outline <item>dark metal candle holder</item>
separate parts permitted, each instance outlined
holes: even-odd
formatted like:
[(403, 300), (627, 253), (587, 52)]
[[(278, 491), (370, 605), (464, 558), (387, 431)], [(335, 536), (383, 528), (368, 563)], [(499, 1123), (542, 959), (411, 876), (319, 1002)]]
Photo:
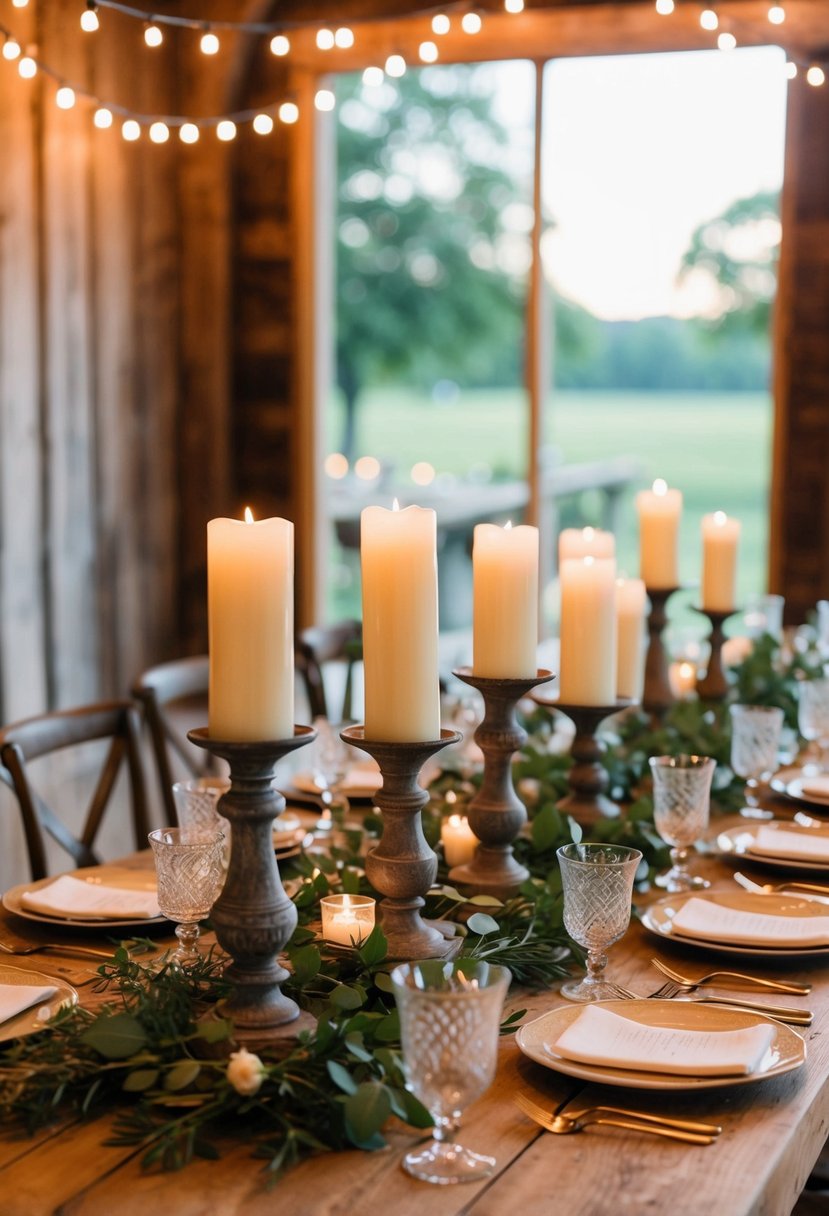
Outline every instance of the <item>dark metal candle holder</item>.
[(482, 694), (485, 708), (483, 720), (477, 728), (474, 737), (484, 756), (483, 784), (467, 807), (468, 822), (479, 841), (473, 860), (451, 869), (449, 876), (453, 882), (499, 898), (509, 898), (529, 876), (529, 871), (517, 862), (513, 856), (512, 843), (527, 821), (527, 810), (515, 793), (511, 769), (512, 756), (526, 742), (527, 734), (517, 721), (515, 712), (518, 701), (533, 688), (555, 678), (549, 670), (539, 669), (533, 678), (497, 678), (476, 676), (470, 667), (463, 667), (452, 673)]
[(708, 618), (711, 624), (710, 645), (710, 655), (705, 676), (697, 682), (696, 689), (699, 699), (707, 701), (724, 701), (730, 688), (722, 662), (722, 648), (724, 641), (723, 624), (738, 610), (722, 611), (694, 607), (695, 611)]
[(600, 759), (608, 748), (598, 735), (598, 728), (605, 719), (635, 704), (631, 698), (619, 698), (613, 706), (588, 706), (567, 704), (535, 695), (533, 699), (545, 707), (559, 710), (575, 724), (576, 732), (571, 748), (573, 763), (567, 776), (571, 792), (557, 803), (557, 809), (570, 816), (582, 826), (589, 827), (601, 820), (620, 816), (620, 806), (605, 794), (610, 779)]
[(646, 587), (646, 591), (651, 606), (648, 618), (648, 644), (646, 656), (642, 708), (651, 715), (660, 719), (673, 704), (675, 699), (670, 686), (668, 661), (662, 638), (667, 619), (667, 601), (680, 588), (674, 587), (662, 589)]
[(372, 801), (382, 814), (383, 828), (381, 839), (368, 853), (365, 862), (366, 874), (372, 886), (384, 897), (378, 907), (379, 919), (388, 944), (389, 958), (411, 960), (444, 955), (455, 949), (455, 944), (421, 918), (426, 894), (436, 879), (438, 860), (422, 833), (421, 811), (430, 798), (417, 779), (423, 765), (428, 758), (448, 745), (459, 742), (462, 734), (443, 728), (440, 739), (420, 742), (390, 742), (365, 739), (363, 724), (343, 729), (340, 736), (345, 742), (371, 755), (378, 763), (384, 783)]
[(294, 738), (273, 741), (237, 742), (214, 739), (204, 727), (187, 733), (190, 742), (227, 761), (230, 769), (230, 788), (219, 800), (218, 812), (229, 820), (232, 829), (230, 860), (223, 891), (210, 913), (219, 945), (234, 959), (224, 974), (236, 986), (233, 994), (223, 1003), (222, 1012), (233, 1021), (236, 1039), (261, 1042), (284, 1037), (286, 1025), (298, 1019), (298, 1004), (283, 994), (280, 987), (289, 974), (276, 960), (298, 924), (296, 908), (283, 889), (274, 853), (272, 830), (273, 819), (285, 809), (285, 799), (272, 786), (276, 764), (282, 757), (314, 740), (316, 732), (309, 726), (295, 726)]

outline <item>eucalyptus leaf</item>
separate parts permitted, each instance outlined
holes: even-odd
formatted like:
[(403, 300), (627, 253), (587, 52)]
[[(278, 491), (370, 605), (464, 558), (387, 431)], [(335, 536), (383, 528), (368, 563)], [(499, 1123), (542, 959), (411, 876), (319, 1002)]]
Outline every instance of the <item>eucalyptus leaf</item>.
[(468, 928), (473, 932), (480, 935), (485, 935), (499, 931), (499, 923), (485, 913), (474, 913), (467, 921)]
[(159, 1074), (159, 1069), (139, 1069), (132, 1072), (128, 1073), (123, 1082), (122, 1087), (126, 1092), (141, 1092), (152, 1087), (157, 1081)]
[(201, 1066), (198, 1061), (186, 1059), (178, 1062), (172, 1067), (165, 1077), (164, 1082), (164, 1089), (169, 1092), (182, 1090), (194, 1083), (200, 1072)]
[(345, 1067), (335, 1060), (328, 1060), (326, 1066), (328, 1074), (337, 1087), (345, 1093), (350, 1095), (356, 1093), (358, 1087), (351, 1075)]
[(503, 907), (503, 902), (493, 896), (484, 894), (478, 894), (466, 900), (470, 905), (482, 907)]
[(533, 845), (537, 851), (542, 852), (549, 850), (561, 838), (562, 832), (561, 817), (553, 806), (545, 806), (533, 819), (531, 828)]
[(383, 961), (386, 957), (388, 948), (387, 940), (380, 924), (376, 924), (358, 951), (360, 958), (367, 967), (372, 967)]
[(580, 844), (583, 838), (583, 828), (572, 817), (568, 816), (568, 823), (571, 839), (573, 843)]
[(385, 1085), (374, 1081), (368, 1081), (360, 1084), (355, 1092), (348, 1097), (345, 1104), (345, 1118), (347, 1133), (354, 1143), (361, 1146), (370, 1144), (386, 1122), (392, 1111), (390, 1095)]
[(390, 994), (394, 994), (394, 987), (389, 973), (383, 971), (379, 971), (374, 974), (373, 980), (376, 987), (382, 992)]
[(147, 1037), (144, 1028), (131, 1014), (123, 1012), (115, 1013), (104, 1012), (100, 1014), (81, 1036), (81, 1041), (107, 1059), (114, 1060), (126, 1059), (135, 1054), (147, 1043)]
[(295, 984), (302, 986), (306, 984), (319, 973), (322, 961), (320, 951), (315, 945), (308, 945), (289, 953), (289, 960), (293, 969)]
[(339, 984), (330, 994), (329, 999), (331, 1003), (341, 1010), (352, 1010), (360, 1007), (363, 1002), (363, 997), (359, 991), (353, 987), (343, 984)]

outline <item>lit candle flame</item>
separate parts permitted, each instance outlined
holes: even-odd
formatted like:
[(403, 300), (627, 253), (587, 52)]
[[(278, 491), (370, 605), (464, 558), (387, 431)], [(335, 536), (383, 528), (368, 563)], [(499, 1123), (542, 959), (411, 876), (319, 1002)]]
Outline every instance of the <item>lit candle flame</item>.
[(396, 512), (400, 511), (399, 500), (395, 497), (393, 501), (392, 510)]
[(714, 512), (713, 519), (715, 526), (720, 527), (725, 525), (727, 521), (727, 516), (725, 512), (717, 510), (719, 511)]
[(244, 516), (245, 522), (248, 524), (254, 524), (254, 517), (252, 512), (249, 507), (245, 507)]
[(659, 478), (654, 481), (652, 488), (653, 493), (658, 496), (665, 496), (668, 488), (667, 483), (664, 479)]
[(585, 541), (589, 542), (593, 540), (595, 535), (595, 529), (591, 526), (586, 526), (583, 530), (583, 537)]
[(505, 525), (504, 530), (511, 530), (512, 528), (512, 523), (510, 519)]

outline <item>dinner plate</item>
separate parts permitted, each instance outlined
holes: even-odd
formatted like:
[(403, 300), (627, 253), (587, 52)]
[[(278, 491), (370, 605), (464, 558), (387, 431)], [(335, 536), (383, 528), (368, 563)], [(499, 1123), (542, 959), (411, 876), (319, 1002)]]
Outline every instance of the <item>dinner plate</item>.
[(817, 794), (807, 794), (804, 789), (804, 785), (808, 785), (809, 777), (804, 775), (804, 769), (797, 767), (788, 767), (780, 770), (770, 779), (769, 784), (774, 792), (793, 801), (813, 807), (820, 807), (829, 810), (829, 795), (823, 797)]
[(55, 994), (46, 1001), (24, 1010), (12, 1018), (0, 1023), (0, 1042), (7, 1042), (45, 1029), (46, 1022), (39, 1017), (39, 1011), (46, 1005), (51, 1011), (50, 1017), (62, 1006), (72, 1006), (78, 1003), (78, 995), (75, 989), (61, 979), (38, 972), (0, 964), (0, 984), (11, 985), (48, 985), (57, 988)]
[(292, 834), (290, 839), (278, 842), (274, 839), (274, 851), (277, 861), (284, 860), (300, 855), (304, 848), (313, 838), (313, 834), (308, 832), (305, 828), (300, 827)]
[[(9, 889), (2, 895), (2, 904), (6, 910), (22, 918), (42, 924), (58, 927), (101, 929), (106, 928), (129, 928), (141, 926), (150, 926), (169, 923), (163, 915), (150, 918), (122, 918), (110, 919), (49, 915), (27, 907), (21, 902), (24, 893), (46, 887), (54, 880), (53, 876), (38, 881), (23, 883)], [(73, 877), (97, 885), (120, 887), (126, 890), (154, 891), (156, 887), (154, 871), (128, 868), (105, 864), (100, 866), (83, 868), (71, 872)]]
[(716, 843), (723, 855), (729, 858), (742, 858), (767, 866), (789, 870), (821, 871), (829, 874), (829, 860), (808, 860), (753, 852), (751, 847), (760, 829), (782, 830), (808, 836), (817, 834), (829, 841), (829, 827), (817, 829), (800, 827), (797, 823), (782, 821), (748, 823), (722, 832), (718, 835)]
[[(382, 776), (376, 768), (357, 766), (348, 772), (337, 788), (345, 797), (360, 800), (372, 799), (382, 785)], [(292, 780), (295, 788), (301, 792), (319, 797), (323, 791), (311, 771), (294, 773)]]
[(723, 907), (772, 915), (790, 915), (814, 917), (826, 917), (826, 906), (795, 895), (756, 894), (744, 891), (703, 891), (682, 893), (664, 897), (648, 907), (641, 917), (641, 923), (649, 931), (664, 939), (669, 939), (678, 944), (738, 956), (776, 958), (823, 957), (829, 956), (829, 946), (758, 946), (714, 941), (675, 932), (672, 925), (673, 917), (689, 899), (694, 898), (716, 903)]
[(806, 1043), (792, 1028), (760, 1014), (688, 1001), (633, 999), (601, 1002), (600, 1007), (648, 1027), (661, 1027), (710, 1033), (744, 1029), (758, 1025), (771, 1025), (775, 1028), (772, 1041), (757, 1070), (751, 1074), (732, 1076), (692, 1076), (588, 1064), (563, 1058), (550, 1047), (583, 1010), (583, 1005), (572, 1003), (552, 1010), (517, 1030), (516, 1041), (521, 1051), (536, 1062), (553, 1070), (588, 1081), (637, 1089), (693, 1091), (699, 1089), (754, 1083), (799, 1068), (806, 1060)]

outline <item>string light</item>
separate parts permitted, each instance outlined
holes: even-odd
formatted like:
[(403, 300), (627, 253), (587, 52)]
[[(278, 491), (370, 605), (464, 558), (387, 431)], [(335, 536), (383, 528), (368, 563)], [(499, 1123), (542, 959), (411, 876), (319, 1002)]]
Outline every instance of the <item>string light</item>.
[(462, 17), (461, 24), (463, 31), (468, 34), (473, 35), (479, 33), (482, 27), (482, 20), (479, 14), (475, 12), (468, 12)]
[(792, 80), (796, 78), (798, 74), (798, 66), (796, 62), (790, 60), (786, 62), (785, 69), (785, 74), (788, 80)]
[(506, 13), (515, 14), (521, 13), (524, 9), (524, 0), (504, 0), (504, 6)]
[(348, 27), (340, 27), (335, 32), (335, 45), (341, 49), (350, 49), (354, 44), (355, 39), (352, 29)]
[(37, 73), (37, 63), (31, 56), (27, 55), (19, 59), (18, 70), (20, 77), (26, 79), (31, 79), (35, 77)]
[(321, 89), (317, 91), (314, 101), (315, 108), (322, 112), (327, 112), (331, 111), (335, 108), (336, 100), (334, 93), (330, 90), (326, 89)]
[(7, 37), (2, 50), (3, 57), (8, 61), (12, 61), (20, 57), (21, 51), (20, 44), (12, 37)]
[(200, 48), (203, 54), (210, 56), (216, 55), (220, 48), (220, 44), (218, 36), (211, 31), (203, 33), (200, 42)]
[(396, 54), (392, 54), (387, 59), (385, 65), (385, 71), (387, 75), (393, 78), (398, 78), (403, 76), (406, 71), (406, 65), (405, 60), (402, 55)]
[(284, 102), (279, 106), (278, 115), (281, 122), (288, 125), (296, 123), (299, 118), (299, 110), (297, 105), (293, 102)]
[(274, 126), (273, 118), (269, 115), (264, 113), (260, 113), (254, 119), (252, 125), (255, 132), (261, 135), (267, 135), (273, 132)]
[(166, 143), (169, 139), (169, 128), (165, 122), (159, 121), (155, 121), (150, 125), (149, 132), (150, 140), (154, 143), (159, 144)]
[(322, 28), (317, 31), (316, 38), (316, 45), (318, 49), (325, 51), (332, 49), (335, 44), (335, 36), (333, 31), (327, 28)]
[(710, 31), (716, 30), (719, 24), (719, 20), (716, 12), (712, 9), (704, 9), (700, 15), (700, 26), (704, 29)]
[(61, 109), (68, 110), (74, 107), (76, 102), (76, 97), (75, 92), (71, 87), (63, 85), (58, 89), (55, 97), (56, 105)]
[(432, 18), (431, 27), (433, 33), (439, 36), (447, 34), (451, 27), (451, 21), (448, 15), (444, 14), (437, 14)]
[(718, 36), (717, 42), (718, 48), (722, 51), (729, 51), (735, 49), (737, 45), (737, 40), (734, 34), (728, 31), (722, 31)]
[(144, 31), (144, 40), (147, 46), (151, 48), (158, 48), (163, 42), (163, 30), (156, 24), (152, 23), (147, 25)]
[(385, 78), (385, 74), (382, 68), (375, 66), (369, 66), (363, 71), (362, 78), (363, 85), (374, 88), (382, 85)]
[(195, 144), (200, 139), (200, 132), (198, 127), (195, 123), (189, 122), (184, 122), (179, 129), (179, 137), (180, 141), (186, 144)]
[(23, 8), (27, 7), (28, 0), (12, 0), (14, 8)]
[(113, 116), (111, 111), (105, 107), (98, 107), (94, 114), (93, 120), (95, 127), (102, 130), (111, 128), (113, 124)]
[(809, 84), (814, 87), (819, 87), (824, 84), (826, 77), (823, 68), (817, 65), (811, 65), (806, 72), (806, 79)]
[(237, 126), (232, 120), (224, 119), (217, 124), (216, 129), (216, 133), (219, 140), (223, 142), (228, 142), (235, 139), (237, 132)]
[(85, 32), (95, 32), (101, 27), (95, 6), (91, 5), (81, 14), (80, 21), (81, 29)]
[(770, 23), (776, 25), (780, 25), (784, 23), (786, 16), (785, 10), (782, 5), (774, 4), (768, 10), (767, 16)]
[(425, 63), (433, 63), (437, 61), (439, 54), (437, 45), (432, 41), (423, 41), (419, 47), (419, 58)]
[(122, 124), (121, 133), (124, 140), (128, 142), (135, 142), (140, 138), (141, 132), (141, 128), (139, 123), (132, 119), (128, 119)]
[(675, 7), (674, 0), (656, 0), (655, 6), (656, 10), (659, 15), (669, 15), (674, 12)]
[(276, 56), (282, 57), (288, 54), (290, 50), (290, 41), (286, 36), (280, 34), (273, 37), (270, 43), (270, 52)]

